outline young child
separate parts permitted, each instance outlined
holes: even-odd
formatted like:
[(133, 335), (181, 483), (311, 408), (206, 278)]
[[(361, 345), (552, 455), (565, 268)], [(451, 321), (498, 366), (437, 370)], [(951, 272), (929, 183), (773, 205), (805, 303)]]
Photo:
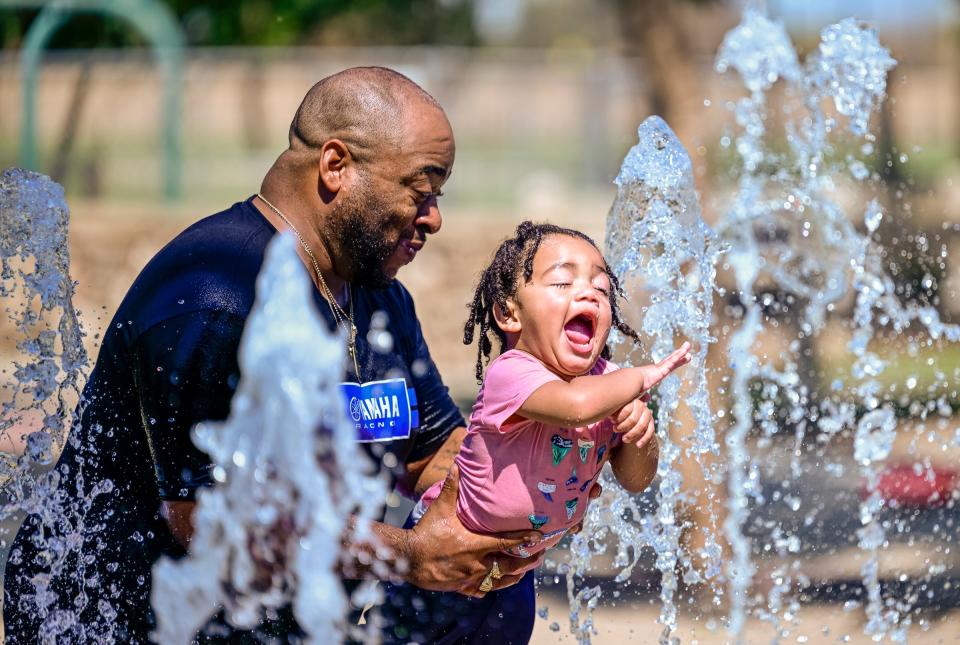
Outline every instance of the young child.
[[(656, 475), (657, 451), (653, 419), (640, 397), (690, 358), (687, 343), (656, 365), (619, 369), (607, 360), (606, 340), (612, 326), (637, 341), (637, 334), (621, 320), (616, 300), (623, 292), (593, 241), (579, 231), (524, 221), (496, 252), (493, 262), (482, 274), (472, 302), (464, 336), (466, 345), (478, 340), (477, 378), (482, 382), (457, 461), (460, 475), (457, 514), (464, 526), (475, 532), (491, 534), (533, 529), (543, 533), (541, 542), (519, 548), (503, 557), (534, 555), (554, 545), (584, 517), (592, 483), (608, 460), (619, 483), (630, 492), (641, 492)], [(487, 600), (483, 609), (496, 626), (497, 642), (526, 642), (533, 628), (532, 575), (528, 574), (515, 588), (488, 594), (488, 598), (509, 592), (510, 601)], [(425, 617), (423, 640), (436, 642), (463, 630), (477, 600), (418, 590), (422, 597), (413, 602)], [(439, 495), (441, 481), (426, 491), (413, 514), (414, 522)], [(498, 340), (502, 353), (483, 370), (483, 359), (489, 360), (492, 349), (491, 334)], [(490, 591), (500, 572), (495, 564), (479, 591)], [(490, 621), (481, 620), (471, 628), (480, 642), (480, 631), (492, 635)], [(517, 598), (530, 598), (529, 608), (517, 608)], [(442, 628), (445, 619), (459, 625)], [(403, 602), (412, 600), (407, 588)]]

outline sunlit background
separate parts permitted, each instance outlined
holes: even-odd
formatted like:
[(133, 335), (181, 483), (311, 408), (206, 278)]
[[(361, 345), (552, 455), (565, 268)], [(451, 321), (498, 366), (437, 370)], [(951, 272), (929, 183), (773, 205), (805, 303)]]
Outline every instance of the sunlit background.
[[(458, 159), (441, 203), (445, 228), (400, 277), (412, 290), (432, 353), (457, 400), (468, 408), (474, 395), (473, 351), (460, 343), (472, 283), (495, 246), (522, 219), (548, 220), (581, 229), (602, 240), (605, 217), (615, 193), (612, 181), (642, 119), (660, 113), (690, 151), (707, 222), (715, 218), (716, 203), (730, 190), (734, 154), (727, 144), (733, 121), (726, 104), (743, 93), (735, 78), (714, 70), (714, 57), (725, 32), (739, 22), (742, 3), (705, 0), (292, 0), (81, 2), (77, 5), (128, 5), (132, 16), (88, 10), (71, 17), (46, 42), (35, 74), (29, 71), (30, 33), (42, 16), (42, 2), (0, 0), (0, 168), (28, 164), (65, 185), (72, 212), (73, 273), (91, 349), (134, 277), (150, 257), (187, 224), (257, 193), (262, 176), (285, 145), (288, 124), (303, 94), (317, 79), (354, 65), (385, 65), (402, 71), (434, 95), (445, 108), (456, 133)], [(768, 15), (785, 23), (802, 55), (817, 45), (821, 27), (851, 15), (871, 23), (899, 63), (889, 77), (889, 100), (872, 125), (877, 137), (876, 172), (886, 180), (888, 218), (880, 233), (902, 298), (934, 304), (948, 322), (960, 317), (960, 38), (956, 0), (769, 0)], [(598, 642), (654, 641), (655, 595), (597, 613)], [(857, 643), (861, 616), (828, 599), (806, 613), (799, 632), (810, 642), (836, 642), (846, 633)], [(906, 408), (914, 400), (895, 388), (909, 374), (921, 380), (907, 389), (921, 392), (934, 375), (893, 345), (888, 351), (895, 364), (885, 373)], [(536, 640), (551, 643), (564, 634), (549, 629), (554, 620), (564, 627), (564, 599), (554, 592), (543, 592), (549, 618), (537, 622)], [(949, 608), (960, 603), (955, 594), (911, 640), (954, 638)], [(829, 332), (818, 350), (822, 378), (842, 373), (850, 364), (829, 342)], [(684, 642), (721, 640), (701, 607), (682, 635)], [(858, 576), (842, 552), (817, 564), (825, 577)], [(941, 450), (931, 458), (952, 474), (957, 452)], [(960, 366), (950, 353), (939, 357), (938, 370)], [(0, 340), (2, 363), (12, 361), (13, 345)], [(35, 107), (27, 119), (25, 100), (35, 86)], [(171, 18), (168, 28), (151, 13), (160, 9)], [(862, 198), (855, 190), (842, 197), (849, 202)], [(752, 633), (769, 642), (768, 627)]]

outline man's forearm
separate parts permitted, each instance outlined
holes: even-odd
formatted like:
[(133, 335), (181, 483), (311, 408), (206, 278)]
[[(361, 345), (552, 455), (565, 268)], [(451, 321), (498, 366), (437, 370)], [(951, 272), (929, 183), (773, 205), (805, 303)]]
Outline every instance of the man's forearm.
[(445, 478), (459, 451), (466, 433), (466, 428), (458, 427), (452, 431), (443, 444), (432, 456), (408, 465), (405, 481), (397, 483), (403, 492), (418, 498), (433, 484)]
[(369, 527), (370, 539), (358, 540), (356, 533), (356, 518), (351, 515), (341, 541), (341, 559), (338, 566), (340, 574), (347, 579), (368, 579), (372, 578), (381, 580), (404, 581), (409, 567), (409, 531), (380, 522), (371, 521)]

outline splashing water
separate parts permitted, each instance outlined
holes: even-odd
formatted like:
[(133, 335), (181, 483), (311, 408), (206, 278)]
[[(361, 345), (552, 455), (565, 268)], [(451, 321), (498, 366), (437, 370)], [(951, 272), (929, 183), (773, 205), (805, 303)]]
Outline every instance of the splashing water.
[[(828, 157), (845, 136), (872, 138), (867, 129), (871, 114), (884, 97), (887, 72), (896, 64), (873, 32), (850, 18), (822, 30), (820, 47), (808, 58), (799, 77), (794, 65), (787, 65), (780, 75), (788, 84), (788, 94), (802, 97), (806, 111), (786, 121), (787, 153), (772, 154), (764, 126), (771, 115), (764, 94), (771, 86), (759, 86), (742, 65), (735, 65), (751, 94), (735, 107), (737, 122), (743, 129), (736, 141), (743, 169), (733, 205), (718, 223), (718, 232), (731, 243), (730, 259), (745, 316), (730, 343), (735, 424), (726, 438), (730, 452), (728, 481), (730, 514), (724, 529), (735, 555), (730, 574), (730, 633), (739, 638), (747, 611), (750, 577), (749, 544), (743, 534), (749, 490), (742, 487), (747, 461), (746, 437), (755, 420), (751, 388), (756, 381), (768, 383), (766, 400), (784, 396), (791, 403), (787, 415), (796, 432), (794, 455), (799, 455), (809, 428), (826, 432), (826, 438), (852, 427), (851, 402), (840, 397), (818, 401), (815, 385), (804, 381), (799, 355), (787, 358), (781, 368), (755, 359), (752, 346), (763, 329), (759, 289), (782, 288), (797, 302), (798, 341), (789, 349), (802, 352), (823, 331), (827, 317), (851, 292), (856, 294), (852, 338), (848, 346), (855, 359), (852, 372), (861, 381), (854, 389), (854, 406), (867, 410), (855, 424), (855, 459), (860, 463), (872, 494), (861, 504), (860, 547), (870, 555), (861, 572), (868, 597), (866, 635), (904, 639), (910, 616), (898, 628), (898, 612), (884, 610), (879, 588), (877, 553), (885, 538), (877, 515), (884, 503), (876, 489), (879, 465), (890, 454), (896, 427), (894, 411), (877, 396), (883, 363), (868, 348), (882, 326), (889, 325), (899, 332), (923, 317), (930, 335), (957, 337), (957, 328), (940, 325), (935, 310), (900, 305), (893, 281), (882, 268), (880, 250), (870, 241), (883, 215), (875, 201), (866, 208), (864, 235), (852, 225), (853, 218), (835, 201), (836, 181), (844, 166)], [(769, 37), (752, 37), (762, 27), (783, 30), (755, 12), (749, 12), (718, 55), (718, 69), (769, 45)], [(766, 606), (758, 614), (783, 629), (775, 610), (795, 580), (779, 569)], [(844, 163), (856, 182), (869, 176), (862, 161), (849, 154)], [(799, 464), (794, 460), (791, 474), (799, 475)], [(824, 104), (833, 104), (836, 114), (825, 111)]]
[[(15, 362), (14, 385), (5, 384), (0, 433), (4, 433), (33, 412), (42, 414), (42, 428), (27, 437), (27, 462), (50, 463), (54, 452), (66, 439), (65, 423), (79, 390), (87, 358), (82, 342), (83, 334), (72, 301), (74, 285), (69, 275), (69, 249), (67, 243), (69, 214), (62, 187), (43, 175), (11, 167), (0, 176), (0, 297), (12, 305), (7, 316), (14, 324), (19, 340), (16, 347), (27, 362)], [(3, 472), (4, 480), (14, 473)], [(4, 466), (9, 466), (9, 459), (3, 459)]]
[(247, 323), (239, 352), (242, 376), (226, 422), (202, 424), (194, 429), (195, 443), (212, 457), (216, 487), (200, 492), (196, 516), (196, 530), (188, 557), (177, 562), (164, 558), (155, 565), (152, 601), (158, 619), (157, 642), (186, 644), (221, 605), (231, 625), (252, 629), (265, 613), (290, 604), (310, 643), (342, 639), (348, 630), (344, 622), (348, 607), (337, 570), (341, 540), (350, 515), (357, 516), (356, 540), (370, 540), (368, 521), (378, 515), (387, 491), (383, 480), (373, 475), (373, 464), (355, 442), (355, 428), (346, 419), (338, 385), (343, 376), (344, 340), (331, 334), (311, 301), (312, 285), (296, 253), (292, 235), (279, 235), (270, 245), (257, 285), (257, 301)]
[[(705, 479), (726, 475), (726, 504), (722, 538), (731, 554), (720, 569), (721, 548), (706, 556), (705, 580), (726, 583), (729, 638), (739, 643), (749, 614), (774, 624), (780, 639), (788, 636), (800, 603), (790, 593), (810, 582), (797, 555), (805, 547), (800, 530), (778, 521), (768, 522), (769, 536), (746, 530), (776, 500), (798, 513), (806, 501), (790, 492), (813, 474), (800, 458), (815, 448), (821, 458), (832, 439), (848, 437), (868, 491), (860, 503), (857, 545), (867, 557), (861, 569), (866, 616), (863, 632), (874, 640), (904, 641), (911, 622), (911, 600), (881, 593), (878, 557), (888, 543), (878, 480), (897, 434), (898, 416), (879, 379), (886, 365), (874, 349), (882, 334), (924, 333), (927, 343), (960, 341), (960, 327), (942, 322), (934, 306), (900, 302), (881, 247), (872, 240), (885, 215), (875, 199), (860, 213), (850, 213), (837, 199), (838, 187), (846, 180), (862, 191), (878, 188), (866, 163), (873, 150), (869, 121), (884, 99), (887, 72), (896, 64), (873, 31), (850, 18), (822, 30), (820, 46), (801, 63), (783, 27), (752, 7), (724, 40), (715, 62), (718, 72), (737, 71), (748, 94), (731, 105), (736, 130), (730, 140), (738, 160), (736, 189), (711, 231), (700, 219), (688, 156), (663, 122), (655, 116), (641, 124), (638, 145), (628, 152), (617, 180), (618, 191), (607, 226), (608, 259), (627, 287), (650, 302), (640, 309), (643, 332), (654, 340), (649, 361), (670, 351), (678, 335), (689, 338), (700, 351), (681, 377), (692, 382), (682, 401), (689, 404), (694, 418), (685, 453), (671, 438), (670, 425), (678, 429), (679, 378), (668, 378), (658, 390), (658, 434), (661, 444), (656, 513), (644, 514), (637, 499), (620, 491), (607, 476), (607, 496), (589, 509), (585, 530), (572, 541), (567, 577), (572, 632), (589, 643), (600, 587), (578, 588), (593, 556), (604, 551), (611, 536), (617, 543), (618, 582), (626, 582), (643, 546), (652, 547), (660, 575), (662, 642), (675, 642), (677, 571), (683, 571), (685, 583), (703, 582), (682, 545), (675, 511), (686, 495), (677, 460), (703, 457), (718, 450), (713, 424), (726, 417), (724, 471), (718, 474), (704, 461)], [(736, 310), (730, 332), (725, 334), (730, 406), (711, 419), (704, 377), (706, 348), (713, 340), (710, 329), (715, 270), (720, 256), (734, 286)], [(834, 383), (829, 393), (818, 386), (813, 344), (832, 320), (849, 331), (848, 349), (853, 360), (848, 387)], [(763, 462), (751, 453), (751, 437), (759, 432), (761, 448), (785, 428), (793, 431), (788, 474), (772, 495), (762, 486)], [(764, 605), (754, 601), (756, 539), (783, 563), (773, 568)], [(765, 333), (793, 324), (796, 336), (773, 358), (756, 349)], [(782, 83), (790, 108), (776, 115), (767, 94)], [(790, 316), (779, 322), (768, 313), (775, 305)], [(951, 405), (942, 398), (935, 405), (949, 416)], [(911, 339), (907, 350), (916, 355), (919, 343)], [(818, 511), (812, 508), (803, 523), (809, 525)], [(782, 122), (783, 133), (767, 129)], [(836, 154), (851, 148), (862, 154)], [(853, 223), (862, 220), (864, 233)]]
[[(248, 323), (239, 357), (244, 374), (233, 402), (230, 420), (197, 426), (194, 441), (213, 458), (218, 486), (200, 495), (190, 556), (176, 562), (164, 558), (156, 564), (152, 598), (158, 622), (155, 638), (162, 643), (186, 643), (222, 605), (231, 624), (250, 629), (269, 611), (289, 604), (311, 642), (327, 642), (332, 637), (370, 638), (344, 622), (349, 608), (337, 568), (348, 517), (354, 516), (352, 543), (376, 546), (368, 522), (379, 514), (386, 493), (385, 484), (356, 443), (354, 427), (346, 419), (337, 383), (342, 379), (344, 340), (330, 334), (310, 301), (311, 286), (290, 240), (280, 235), (268, 251), (265, 268), (258, 281), (258, 301)], [(83, 468), (98, 460), (91, 447), (79, 445), (81, 434), (67, 434), (76, 417), (87, 364), (80, 324), (72, 303), (74, 284), (70, 278), (67, 239), (68, 210), (62, 187), (41, 174), (11, 168), (0, 176), (0, 290), (18, 341), (13, 383), (3, 384), (0, 437), (15, 445), (24, 438), (24, 453), (0, 452), (3, 499), (0, 520), (9, 521), (25, 514), (40, 524), (38, 555), (47, 565), (31, 581), (33, 589), (7, 601), (19, 603), (21, 610), (41, 618), (37, 642), (115, 642), (112, 600), (85, 571), (85, 563), (110, 555), (96, 552), (96, 526), (86, 522), (95, 499), (114, 490), (111, 480), (88, 481)], [(77, 450), (75, 471), (62, 464), (51, 468), (66, 440)], [(374, 588), (363, 584), (353, 592), (355, 605), (377, 600)], [(373, 575), (387, 576), (382, 563), (373, 562)], [(14, 550), (10, 562), (23, 557)]]
[[(696, 429), (685, 453), (691, 458), (719, 451), (711, 416), (705, 365), (708, 345), (714, 341), (710, 333), (716, 261), (721, 248), (712, 230), (702, 220), (693, 184), (691, 159), (667, 124), (657, 116), (644, 121), (638, 129), (638, 143), (628, 152), (616, 181), (618, 194), (607, 221), (606, 257), (628, 291), (641, 278), (650, 303), (644, 309), (642, 332), (653, 340), (651, 352), (655, 361), (673, 351), (678, 335), (690, 340), (694, 348), (692, 364), (685, 369), (691, 386), (683, 397), (693, 416)], [(656, 552), (656, 565), (661, 574), (661, 622), (664, 626), (664, 638), (668, 643), (676, 625), (677, 566), (695, 576), (692, 560), (680, 548), (681, 527), (675, 515), (681, 496), (682, 478), (676, 464), (682, 453), (681, 447), (671, 440), (669, 430), (681, 399), (681, 377), (673, 374), (658, 387), (658, 438), (660, 442), (658, 509), (655, 517), (644, 517), (635, 500), (605, 476), (605, 488), (613, 492), (607, 509), (600, 504), (591, 505), (583, 533), (574, 537), (571, 547), (573, 558), (567, 575), (573, 627), (582, 642), (588, 642), (592, 626), (589, 610), (596, 606), (599, 587), (574, 592), (575, 576), (583, 576), (592, 556), (605, 550), (604, 540), (610, 533), (619, 542), (615, 565), (622, 567), (616, 581), (627, 581), (645, 544)], [(713, 572), (719, 568), (719, 551), (702, 554)], [(624, 339), (612, 334), (611, 345), (629, 349)], [(588, 616), (581, 624), (579, 610), (585, 602)]]
[[(111, 603), (101, 600), (96, 621), (84, 623), (79, 619), (90, 603), (84, 558), (79, 557), (84, 540), (98, 529), (85, 523), (86, 514), (96, 497), (111, 493), (114, 483), (104, 479), (88, 489), (84, 485), (83, 457), (80, 470), (71, 473), (67, 467), (50, 468), (65, 443), (86, 374), (87, 356), (82, 343), (83, 334), (73, 302), (74, 284), (69, 275), (69, 253), (67, 241), (69, 214), (62, 187), (43, 175), (13, 167), (0, 174), (0, 291), (17, 340), (18, 359), (14, 360), (13, 382), (3, 384), (0, 438), (14, 447), (25, 439), (23, 453), (0, 451), (0, 479), (4, 490), (0, 521), (9, 522), (26, 514), (42, 527), (38, 556), (45, 564), (42, 574), (32, 579), (33, 591), (7, 601), (19, 603), (22, 610), (41, 618), (38, 643), (112, 641)], [(79, 493), (74, 501), (61, 493), (64, 487), (75, 487)], [(14, 550), (9, 559), (15, 561), (22, 556)], [(55, 579), (67, 585), (53, 590)]]

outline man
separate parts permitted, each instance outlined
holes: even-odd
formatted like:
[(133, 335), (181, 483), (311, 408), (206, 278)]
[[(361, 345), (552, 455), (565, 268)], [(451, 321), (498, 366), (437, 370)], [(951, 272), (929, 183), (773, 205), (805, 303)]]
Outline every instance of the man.
[[(44, 593), (51, 557), (39, 533), (39, 521), (32, 517), (17, 536), (6, 571), (4, 614), (8, 642), (35, 642), (40, 631), (71, 642), (114, 639), (126, 643), (146, 642), (154, 621), (149, 604), (151, 567), (160, 555), (182, 556), (189, 545), (196, 489), (213, 483), (210, 460), (193, 446), (188, 432), (197, 421), (225, 419), (238, 378), (237, 350), (267, 243), (277, 231), (294, 230), (304, 265), (316, 284), (315, 302), (332, 327), (356, 328), (347, 380), (399, 379), (415, 393), (417, 410), (404, 410), (403, 431), (365, 444), (399, 489), (415, 495), (446, 475), (464, 434), (464, 422), (441, 380), (423, 338), (410, 295), (394, 278), (442, 225), (437, 201), (454, 163), (455, 147), (451, 127), (438, 103), (408, 78), (384, 68), (356, 68), (323, 79), (309, 91), (291, 123), (288, 146), (267, 173), (258, 195), (189, 227), (154, 257), (132, 286), (106, 332), (100, 354), (85, 391), (80, 419), (58, 465), (66, 495), (85, 507), (73, 529), (84, 540), (81, 554), (55, 563), (66, 574), (54, 580), (55, 598)], [(441, 496), (415, 528), (407, 530), (377, 524), (378, 539), (408, 566), (397, 568), (396, 577), (428, 590), (459, 591), (478, 599), (497, 552), (539, 538), (526, 532), (495, 537), (472, 534), (462, 527), (455, 515), (457, 476), (453, 471)], [(493, 581), (494, 592), (516, 583), (533, 562), (500, 557), (501, 578)], [(366, 340), (374, 312), (385, 312), (394, 348), (372, 348)], [(271, 636), (295, 637), (297, 626), (275, 621), (262, 629)], [(351, 578), (365, 574), (359, 556), (343, 573)], [(528, 575), (521, 601), (533, 601)], [(76, 612), (80, 621), (71, 622), (58, 608)], [(480, 600), (472, 610), (483, 613)]]

